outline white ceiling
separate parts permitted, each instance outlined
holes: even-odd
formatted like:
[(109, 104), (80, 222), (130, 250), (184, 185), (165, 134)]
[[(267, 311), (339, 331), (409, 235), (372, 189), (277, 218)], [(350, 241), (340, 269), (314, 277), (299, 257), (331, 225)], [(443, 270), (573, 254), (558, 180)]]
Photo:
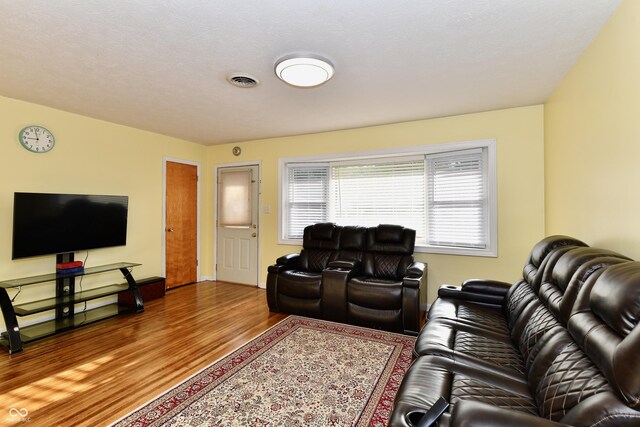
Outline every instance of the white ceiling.
[[(0, 95), (15, 98), (208, 145), (213, 144), (367, 126), (543, 103), (607, 20), (620, 0), (166, 0), (95, 0), (73, 1), (32, 0), (28, 1), (0, 0)], [(323, 55), (333, 63), (337, 72), (330, 82), (313, 89), (298, 89), (282, 83), (273, 72), (277, 59), (297, 52)], [(231, 72), (246, 72), (261, 80), (255, 89), (232, 87), (225, 79)]]

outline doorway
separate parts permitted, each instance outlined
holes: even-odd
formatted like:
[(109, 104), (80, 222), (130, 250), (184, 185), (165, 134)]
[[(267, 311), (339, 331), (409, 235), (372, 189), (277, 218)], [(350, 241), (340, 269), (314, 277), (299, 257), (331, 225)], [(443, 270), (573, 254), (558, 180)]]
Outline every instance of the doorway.
[(199, 275), (198, 259), (199, 249), (199, 220), (198, 209), (199, 187), (198, 179), (199, 171), (199, 165), (191, 163), (178, 161), (165, 160), (165, 226), (164, 230), (165, 262), (165, 276), (167, 289), (191, 283), (197, 282)]
[(260, 175), (259, 165), (219, 167), (217, 171), (217, 209), (216, 232), (216, 279), (222, 281), (258, 286), (258, 256), (259, 234), (258, 212), (259, 206), (259, 187)]

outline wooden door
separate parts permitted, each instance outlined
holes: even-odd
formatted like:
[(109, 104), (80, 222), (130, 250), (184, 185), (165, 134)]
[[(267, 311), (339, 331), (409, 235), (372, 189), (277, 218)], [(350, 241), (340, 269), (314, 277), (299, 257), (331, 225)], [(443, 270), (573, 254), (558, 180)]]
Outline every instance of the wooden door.
[(197, 166), (167, 161), (166, 166), (166, 192), (165, 245), (166, 287), (170, 288), (186, 284), (197, 282), (197, 196), (198, 179)]
[(219, 168), (218, 173), (218, 199), (216, 266), (216, 276), (217, 280), (258, 286), (258, 208), (259, 186), (259, 166), (254, 166)]

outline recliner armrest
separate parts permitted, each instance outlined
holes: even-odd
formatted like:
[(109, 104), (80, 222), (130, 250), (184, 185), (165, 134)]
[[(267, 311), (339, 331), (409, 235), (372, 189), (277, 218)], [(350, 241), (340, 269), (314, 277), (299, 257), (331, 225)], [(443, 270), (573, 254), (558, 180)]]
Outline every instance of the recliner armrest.
[(276, 260), (276, 264), (281, 265), (290, 265), (296, 263), (300, 262), (299, 261), (300, 254), (294, 253), (292, 254), (288, 254), (280, 257)]
[(505, 296), (512, 284), (509, 283), (495, 280), (475, 279), (470, 279), (463, 282), (462, 286), (462, 290), (466, 292), (470, 292), (501, 296)]
[(514, 426), (525, 427), (555, 427), (566, 426), (566, 424), (557, 423), (525, 412), (520, 412), (469, 400), (463, 400), (454, 405), (449, 420), (449, 425), (469, 427), (510, 427)]
[(271, 265), (267, 267), (268, 273), (278, 274), (283, 271), (290, 270), (297, 268), (300, 264), (300, 254), (289, 254), (278, 258), (276, 261), (276, 264)]
[[(427, 267), (425, 263), (419, 262), (413, 262), (407, 269), (406, 275), (403, 279), (403, 286), (413, 288), (421, 288), (422, 286), (426, 286), (426, 280), (425, 271)], [(424, 290), (426, 293), (426, 288)]]
[(415, 278), (419, 278), (423, 275), (426, 268), (426, 264), (421, 262), (414, 262), (408, 267), (407, 272), (405, 277)]
[(440, 286), (438, 290), (438, 296), (442, 298), (450, 298), (494, 306), (501, 306), (506, 296), (489, 294), (490, 293), (472, 292), (466, 291), (463, 286), (458, 286), (445, 284)]

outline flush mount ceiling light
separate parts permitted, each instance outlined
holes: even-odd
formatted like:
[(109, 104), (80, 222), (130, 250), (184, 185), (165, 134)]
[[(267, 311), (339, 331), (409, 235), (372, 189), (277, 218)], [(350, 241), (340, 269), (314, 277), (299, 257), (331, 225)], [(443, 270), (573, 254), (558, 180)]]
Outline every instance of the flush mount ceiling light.
[(276, 75), (285, 82), (293, 86), (306, 88), (318, 86), (331, 79), (334, 73), (334, 67), (325, 59), (306, 57), (291, 57), (284, 59), (277, 63), (275, 70)]

